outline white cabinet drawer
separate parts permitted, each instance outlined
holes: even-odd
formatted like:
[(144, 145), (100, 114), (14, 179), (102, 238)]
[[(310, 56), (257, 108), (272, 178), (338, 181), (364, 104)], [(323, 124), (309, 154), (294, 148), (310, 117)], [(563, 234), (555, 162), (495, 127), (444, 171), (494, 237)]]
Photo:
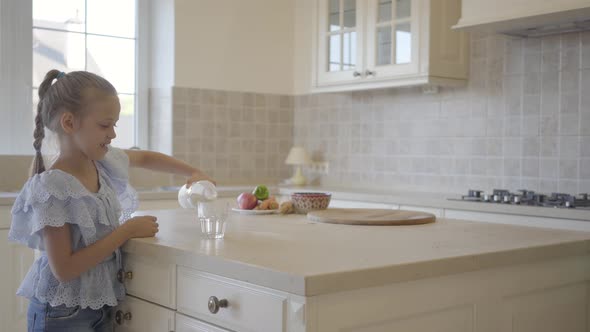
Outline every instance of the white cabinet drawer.
[(438, 218), (442, 218), (444, 215), (443, 209), (427, 207), (419, 206), (405, 205), (401, 205), (399, 210), (404, 210), (415, 211), (424, 212), (433, 214)]
[(120, 323), (116, 320), (114, 329), (118, 332), (160, 332), (175, 331), (174, 323), (175, 319), (174, 315), (174, 311), (168, 309), (127, 295), (125, 300), (118, 305), (113, 313), (117, 317), (121, 318)]
[(172, 264), (161, 263), (145, 257), (133, 255), (124, 254), (125, 278), (126, 293), (172, 309), (176, 309), (176, 266)]
[(342, 200), (331, 200), (329, 207), (332, 208), (360, 208), (383, 209), (398, 209), (399, 207), (398, 205), (390, 204), (379, 203), (367, 202), (356, 201)]
[(229, 332), (231, 331), (218, 327), (214, 326), (192, 318), (176, 313), (176, 332)]
[[(286, 303), (286, 296), (277, 292), (257, 286), (179, 266), (177, 284), (178, 288), (177, 299), (177, 311), (188, 315), (232, 330), (248, 332), (262, 332), (266, 331), (279, 332), (284, 330), (284, 322)], [(228, 304), (226, 308), (219, 308), (218, 313), (211, 313), (208, 307), (209, 298), (214, 296), (219, 300), (226, 299)]]

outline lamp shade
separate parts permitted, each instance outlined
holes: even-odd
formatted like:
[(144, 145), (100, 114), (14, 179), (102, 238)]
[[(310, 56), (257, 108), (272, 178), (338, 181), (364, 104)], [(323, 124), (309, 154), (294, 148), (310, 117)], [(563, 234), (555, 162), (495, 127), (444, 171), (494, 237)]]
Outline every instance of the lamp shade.
[(292, 147), (285, 161), (286, 164), (291, 165), (302, 165), (307, 164), (311, 162), (311, 160), (305, 149), (303, 147), (295, 146), (293, 147)]

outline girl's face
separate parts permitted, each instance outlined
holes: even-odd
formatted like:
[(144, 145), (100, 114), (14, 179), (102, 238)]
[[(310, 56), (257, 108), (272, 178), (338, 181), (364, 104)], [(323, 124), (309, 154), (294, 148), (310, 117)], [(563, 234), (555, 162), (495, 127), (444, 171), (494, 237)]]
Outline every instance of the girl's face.
[(115, 129), (116, 124), (119, 119), (120, 107), (118, 96), (101, 96), (98, 98), (94, 98), (88, 103), (83, 111), (83, 116), (76, 121), (76, 128), (72, 136), (77, 147), (91, 160), (99, 160), (103, 159), (109, 149), (107, 147), (116, 136)]

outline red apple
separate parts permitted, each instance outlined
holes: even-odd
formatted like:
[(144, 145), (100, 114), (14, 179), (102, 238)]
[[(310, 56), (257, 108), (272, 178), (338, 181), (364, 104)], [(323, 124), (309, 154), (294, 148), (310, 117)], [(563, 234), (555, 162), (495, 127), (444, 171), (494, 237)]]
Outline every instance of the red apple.
[(242, 192), (237, 198), (238, 207), (241, 209), (250, 210), (254, 209), (257, 205), (258, 201), (255, 195), (252, 194), (247, 192)]

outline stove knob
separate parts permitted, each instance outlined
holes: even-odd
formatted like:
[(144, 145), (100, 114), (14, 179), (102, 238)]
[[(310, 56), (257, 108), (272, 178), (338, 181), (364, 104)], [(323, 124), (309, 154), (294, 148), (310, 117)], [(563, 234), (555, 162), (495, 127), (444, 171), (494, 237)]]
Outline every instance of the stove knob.
[(468, 190), (468, 195), (469, 197), (480, 198), (481, 196), (482, 191), (478, 190)]

